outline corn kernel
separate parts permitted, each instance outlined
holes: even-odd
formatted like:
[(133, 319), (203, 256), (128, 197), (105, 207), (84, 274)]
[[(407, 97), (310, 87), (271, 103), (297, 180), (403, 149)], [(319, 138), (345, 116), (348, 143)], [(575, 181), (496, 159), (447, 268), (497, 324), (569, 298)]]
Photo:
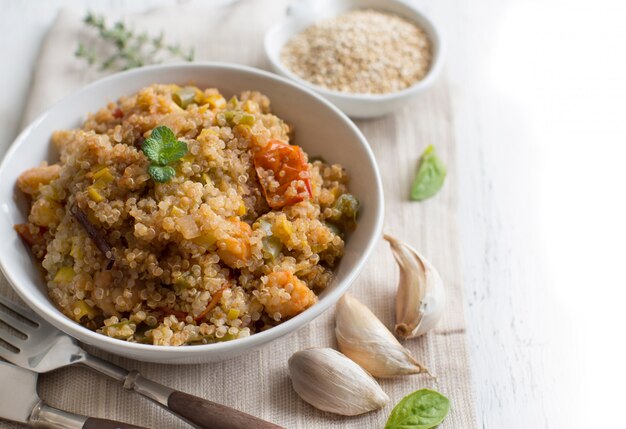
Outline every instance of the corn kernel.
[(88, 316), (92, 320), (97, 314), (94, 308), (90, 307), (84, 300), (80, 300), (75, 302), (73, 306), (73, 314), (76, 321), (80, 321), (84, 316)]
[(233, 320), (237, 318), (239, 316), (240, 312), (238, 309), (231, 308), (228, 313), (227, 316), (229, 320)]
[(287, 218), (283, 216), (278, 219), (276, 224), (273, 227), (273, 232), (283, 243), (287, 243), (293, 233), (293, 226), (291, 222)]
[(76, 274), (71, 266), (64, 266), (59, 269), (55, 275), (55, 276), (53, 281), (57, 283), (71, 283), (71, 282)]
[(96, 202), (100, 202), (104, 200), (104, 198), (97, 189), (97, 188), (92, 185), (87, 188), (88, 194), (88, 195), (92, 200)]
[(206, 101), (212, 108), (217, 109), (223, 109), (226, 105), (226, 101), (222, 95), (218, 94), (214, 94), (207, 97), (206, 96)]
[(108, 167), (106, 167), (97, 171), (93, 176), (94, 181), (101, 181), (104, 183), (109, 183), (114, 182), (115, 178)]
[(215, 244), (217, 240), (215, 236), (211, 233), (205, 233), (191, 240), (194, 243), (198, 245), (203, 246), (208, 248)]
[(172, 217), (173, 216), (179, 217), (186, 214), (184, 210), (183, 210), (177, 206), (173, 206), (171, 210)]
[(207, 128), (203, 129), (199, 135), (198, 134), (197, 140), (202, 143), (207, 143), (211, 140), (211, 136), (219, 136), (218, 132), (210, 128)]
[(71, 256), (75, 259), (81, 259), (84, 255), (83, 250), (81, 246), (74, 242), (71, 247), (70, 256)]

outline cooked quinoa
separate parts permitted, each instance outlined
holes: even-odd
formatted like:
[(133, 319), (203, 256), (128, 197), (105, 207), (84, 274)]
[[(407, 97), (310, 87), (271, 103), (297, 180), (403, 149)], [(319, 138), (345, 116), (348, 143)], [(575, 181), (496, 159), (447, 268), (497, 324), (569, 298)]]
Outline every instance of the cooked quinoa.
[[(32, 201), (27, 223), (14, 226), (41, 262), (51, 299), (65, 315), (90, 329), (117, 339), (159, 345), (203, 344), (245, 337), (281, 323), (317, 303), (317, 295), (331, 283), (334, 268), (344, 252), (344, 233), (355, 226), (357, 200), (347, 192), (348, 175), (340, 165), (310, 160), (301, 149), (290, 144), (293, 129), (270, 111), (270, 99), (257, 92), (244, 92), (227, 101), (217, 90), (171, 85), (149, 86), (90, 115), (81, 128), (54, 132), (52, 142), (61, 156), (57, 164), (39, 166), (24, 172), (16, 184)], [(157, 127), (168, 127), (187, 148), (186, 154), (172, 165), (176, 174), (168, 181), (159, 183), (148, 173), (149, 161), (144, 143)]]

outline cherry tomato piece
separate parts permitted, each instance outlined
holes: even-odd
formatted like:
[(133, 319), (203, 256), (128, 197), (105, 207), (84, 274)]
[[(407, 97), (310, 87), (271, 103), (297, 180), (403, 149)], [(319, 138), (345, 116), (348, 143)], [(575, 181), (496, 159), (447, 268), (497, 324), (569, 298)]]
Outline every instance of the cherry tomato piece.
[(272, 140), (266, 145), (259, 149), (254, 158), (254, 164), (268, 204), (272, 208), (279, 208), (297, 203), (312, 197), (312, 192), (310, 180), (310, 174), (304, 153), (300, 147), (276, 140)]

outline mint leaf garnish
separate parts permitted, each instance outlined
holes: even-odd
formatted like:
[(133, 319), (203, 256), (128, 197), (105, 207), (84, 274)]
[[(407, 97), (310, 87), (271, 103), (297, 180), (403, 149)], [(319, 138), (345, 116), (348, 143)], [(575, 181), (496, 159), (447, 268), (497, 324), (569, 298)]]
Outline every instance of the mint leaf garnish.
[(152, 162), (156, 164), (160, 164), (160, 156), (159, 158), (160, 151), (160, 147), (161, 143), (158, 140), (151, 138), (145, 140), (142, 146), (142, 150), (148, 159)]
[(162, 166), (151, 164), (148, 168), (148, 174), (152, 177), (154, 181), (161, 183), (168, 182), (171, 178), (175, 176), (176, 173), (173, 167), (169, 166)]
[(187, 154), (188, 148), (186, 143), (178, 140), (172, 130), (166, 126), (160, 126), (153, 129), (150, 137), (145, 140), (142, 146), (142, 150), (146, 156), (151, 162), (148, 171), (151, 177), (157, 182), (163, 183), (168, 181), (175, 176), (175, 171), (171, 164), (172, 164)]

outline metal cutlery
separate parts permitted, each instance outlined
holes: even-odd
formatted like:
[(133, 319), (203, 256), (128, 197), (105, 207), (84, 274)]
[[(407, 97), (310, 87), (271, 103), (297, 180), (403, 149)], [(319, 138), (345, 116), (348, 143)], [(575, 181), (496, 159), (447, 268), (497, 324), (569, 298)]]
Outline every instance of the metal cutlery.
[(81, 348), (75, 339), (57, 329), (31, 311), (0, 296), (0, 321), (23, 334), (24, 338), (7, 330), (0, 330), (0, 338), (15, 350), (0, 346), (0, 357), (16, 365), (39, 373), (43, 373), (69, 365), (81, 364), (121, 382), (126, 389), (134, 391), (150, 399), (196, 428), (203, 429), (284, 429), (279, 426), (226, 406), (175, 390), (143, 377), (139, 372), (127, 370), (90, 354)]
[(2, 380), (2, 387), (0, 387), (0, 418), (26, 424), (33, 427), (39, 427), (63, 429), (145, 429), (137, 426), (115, 421), (77, 415), (47, 405), (40, 399), (37, 393), (37, 383), (38, 373), (20, 368), (9, 363), (0, 361), (0, 380)]

